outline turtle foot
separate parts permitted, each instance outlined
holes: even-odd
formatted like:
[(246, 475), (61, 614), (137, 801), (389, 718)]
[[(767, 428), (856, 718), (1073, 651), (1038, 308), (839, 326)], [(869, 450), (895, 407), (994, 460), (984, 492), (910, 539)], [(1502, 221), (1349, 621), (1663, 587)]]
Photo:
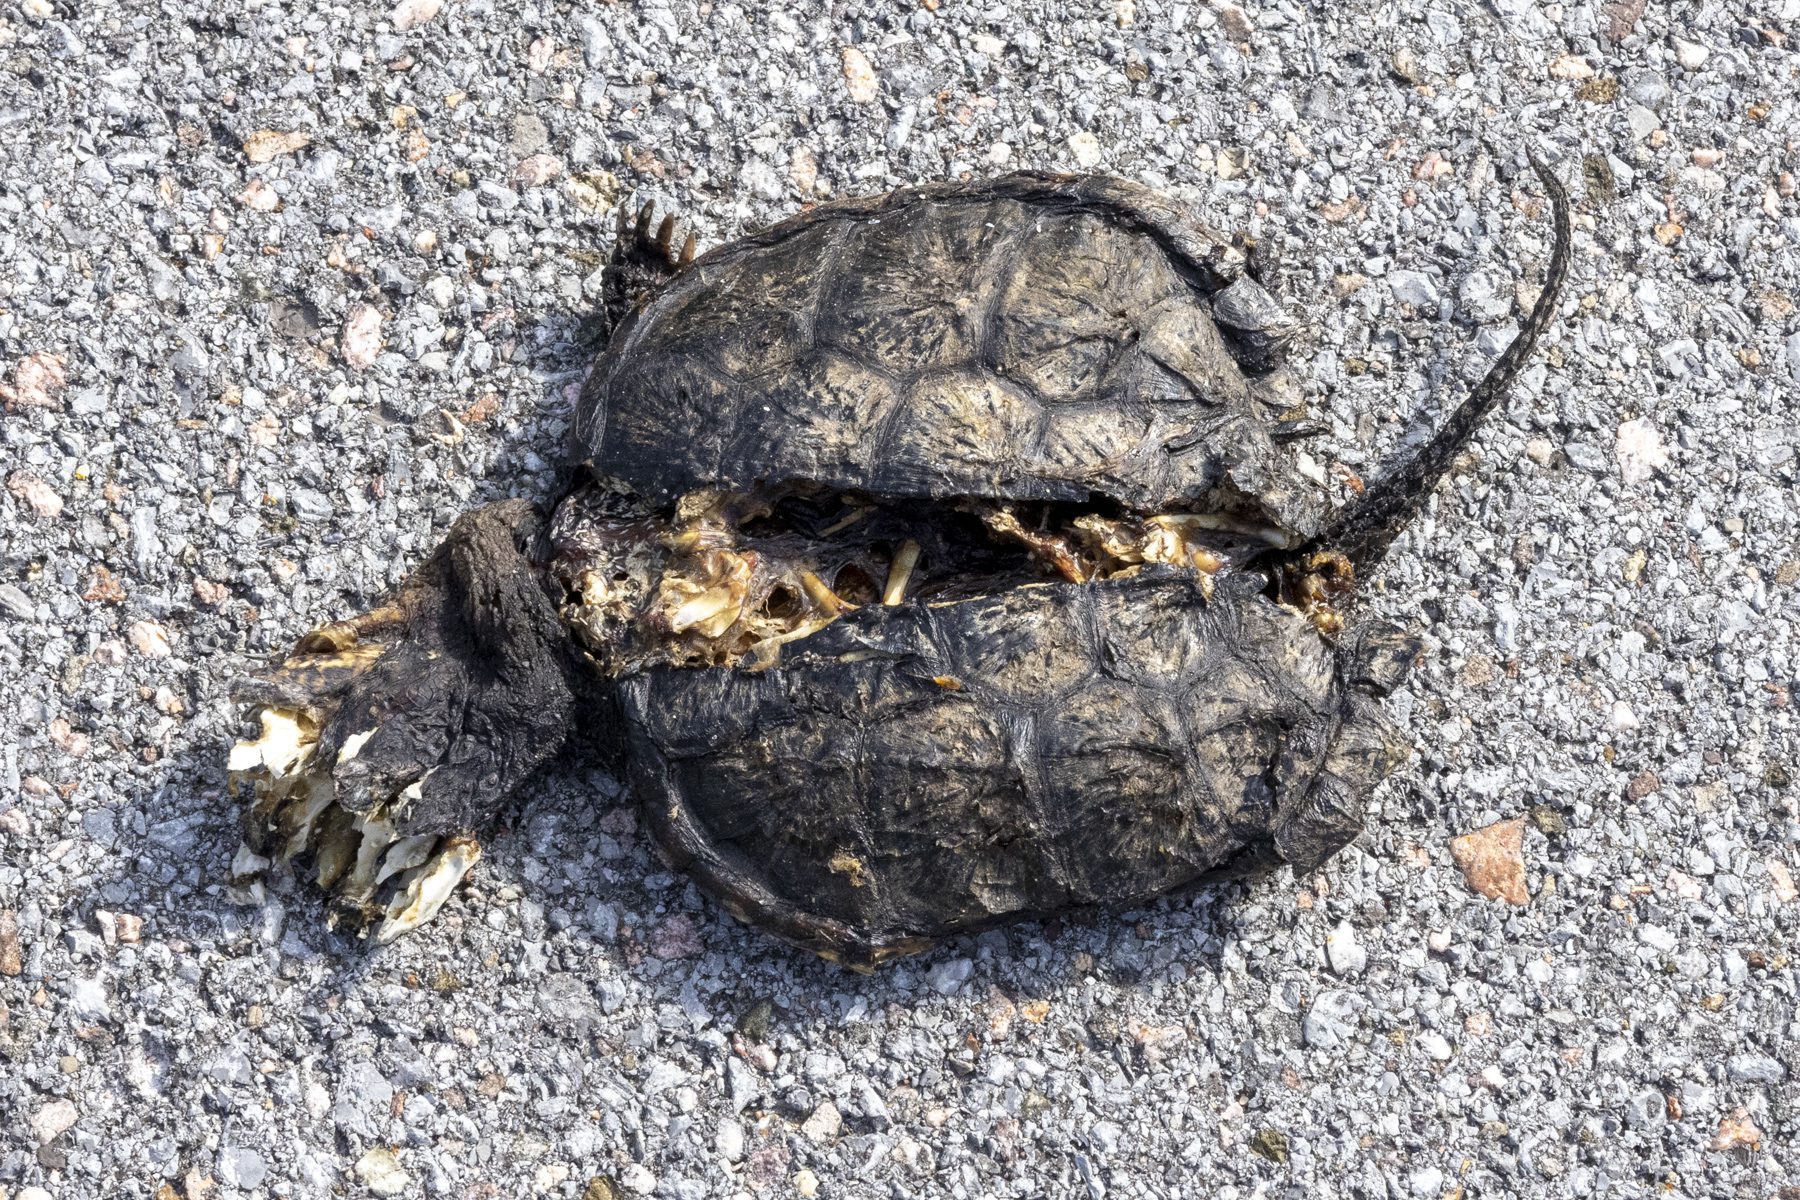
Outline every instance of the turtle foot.
[(658, 221), (654, 202), (645, 202), (633, 217), (626, 205), (619, 205), (617, 235), (605, 275), (604, 304), (610, 327), (616, 328), (619, 322), (648, 298), (662, 283), (688, 266), (695, 257), (698, 242), (691, 228), (682, 236), (681, 222), (670, 212)]

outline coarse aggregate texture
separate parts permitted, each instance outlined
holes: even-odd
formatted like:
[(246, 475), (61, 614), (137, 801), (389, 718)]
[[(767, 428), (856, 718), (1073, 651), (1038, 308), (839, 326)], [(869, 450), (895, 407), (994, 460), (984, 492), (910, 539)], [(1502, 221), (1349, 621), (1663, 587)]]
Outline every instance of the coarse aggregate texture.
[[(6, 0), (0, 35), (0, 995), (0, 1196), (79, 1197), (447, 1196), (1786, 1197), (1800, 1194), (1796, 723), (1800, 555), (1797, 115), (1800, 3), (1477, 2), (832, 4), (822, 13), (720, 3), (568, 5), (496, 0), (164, 6)], [(1576, 262), (1560, 321), (1518, 390), (1395, 553), (1371, 608), (1426, 635), (1426, 660), (1390, 706), (1421, 748), (1380, 797), (1366, 836), (1321, 872), (961, 941), (864, 979), (740, 928), (655, 860), (614, 780), (576, 765), (543, 776), (437, 923), (383, 951), (332, 931), (313, 889), (281, 882), (261, 909), (231, 904), (225, 878), (237, 837), (222, 751), (244, 729), (226, 682), (314, 625), (367, 607), (478, 500), (548, 493), (591, 339), (613, 205), (653, 198), (688, 215), (708, 245), (827, 197), (1022, 166), (1103, 170), (1174, 190), (1216, 225), (1253, 230), (1283, 258), (1283, 298), (1310, 322), (1295, 361), (1328, 431), (1313, 448), (1320, 468), (1348, 487), (1454, 401), (1504, 342), (1547, 259), (1549, 222), (1519, 149), (1549, 157), (1578, 197)], [(1450, 855), (1451, 838), (1522, 817), (1521, 906), (1475, 893)]]

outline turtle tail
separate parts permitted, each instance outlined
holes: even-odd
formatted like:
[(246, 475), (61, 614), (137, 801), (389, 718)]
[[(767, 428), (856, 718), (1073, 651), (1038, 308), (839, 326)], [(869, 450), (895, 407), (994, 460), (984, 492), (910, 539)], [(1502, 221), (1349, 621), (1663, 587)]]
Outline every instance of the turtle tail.
[(1571, 248), (1571, 221), (1568, 197), (1560, 181), (1535, 155), (1526, 154), (1550, 197), (1554, 220), (1554, 247), (1544, 286), (1524, 326), (1480, 382), (1440, 428), (1421, 448), (1334, 516), (1301, 555), (1308, 551), (1340, 554), (1354, 565), (1356, 577), (1367, 579), (1380, 564), (1395, 538), (1409, 525), (1485, 417), (1506, 394), (1531, 353), (1540, 334), (1552, 322), (1569, 264)]

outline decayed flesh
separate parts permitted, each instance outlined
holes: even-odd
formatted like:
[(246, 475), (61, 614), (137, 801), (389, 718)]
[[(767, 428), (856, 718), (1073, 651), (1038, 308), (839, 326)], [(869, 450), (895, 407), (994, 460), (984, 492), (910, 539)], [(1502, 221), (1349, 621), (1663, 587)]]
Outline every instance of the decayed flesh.
[(360, 812), (338, 803), (332, 768), (353, 759), (375, 730), (347, 737), (332, 764), (323, 763), (316, 751), (320, 726), (315, 713), (269, 706), (259, 710), (260, 735), (234, 744), (227, 764), (233, 794), (249, 793), (244, 840), (230, 868), (235, 897), (246, 903), (259, 904), (265, 899), (264, 877), (271, 868), (310, 855), (313, 878), (331, 893), (339, 908), (360, 916), (364, 935), (372, 931), (383, 944), (426, 923), (435, 916), (456, 885), (480, 857), (480, 847), (472, 838), (400, 835), (396, 820), (417, 795), (418, 783), (388, 802)]
[[(808, 521), (787, 520), (783, 504), (791, 494), (691, 493), (667, 517), (652, 516), (622, 492), (596, 486), (572, 496), (558, 511), (553, 532), (554, 569), (565, 588), (564, 617), (603, 672), (616, 675), (651, 666), (743, 666), (755, 670), (775, 663), (783, 646), (807, 637), (859, 606), (961, 595), (1052, 576), (1076, 583), (1118, 578), (1157, 564), (1191, 570), (1209, 594), (1213, 576), (1284, 543), (1279, 533), (1225, 513), (1120, 514), (1041, 505), (1030, 508), (986, 502), (887, 506), (862, 495), (806, 497)], [(1310, 612), (1328, 613), (1327, 594), (1280, 599)]]

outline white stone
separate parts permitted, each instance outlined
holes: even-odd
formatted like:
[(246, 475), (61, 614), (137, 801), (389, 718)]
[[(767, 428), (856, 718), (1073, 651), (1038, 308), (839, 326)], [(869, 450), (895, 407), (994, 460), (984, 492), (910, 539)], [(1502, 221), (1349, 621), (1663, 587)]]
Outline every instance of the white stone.
[(743, 1158), (745, 1146), (745, 1133), (743, 1125), (738, 1121), (729, 1119), (720, 1122), (715, 1134), (714, 1145), (718, 1153), (729, 1162), (738, 1162)]
[(1676, 60), (1686, 70), (1697, 70), (1704, 66), (1710, 56), (1710, 51), (1706, 46), (1679, 38), (1673, 38)]
[(1102, 150), (1099, 142), (1095, 135), (1087, 131), (1082, 131), (1073, 135), (1069, 140), (1070, 151), (1076, 164), (1083, 168), (1092, 168), (1100, 163), (1102, 156)]
[(1347, 921), (1341, 921), (1328, 935), (1326, 941), (1326, 954), (1331, 971), (1340, 976), (1360, 974), (1367, 964), (1367, 951), (1359, 944), (1354, 930)]
[(44, 1104), (31, 1120), (31, 1125), (40, 1145), (47, 1145), (76, 1124), (78, 1113), (73, 1103), (65, 1098)]
[(365, 369), (373, 365), (381, 348), (381, 331), (382, 317), (380, 311), (371, 305), (359, 304), (351, 309), (344, 324), (340, 346), (345, 361), (353, 367)]
[(410, 1178), (400, 1165), (398, 1158), (391, 1149), (384, 1147), (375, 1147), (364, 1153), (355, 1164), (355, 1172), (369, 1190), (377, 1196), (400, 1196), (410, 1184)]
[(70, 990), (70, 1008), (73, 1015), (84, 1024), (110, 1020), (110, 1003), (104, 984), (97, 978), (75, 979)]
[(1436, 284), (1430, 276), (1422, 272), (1410, 270), (1395, 270), (1388, 277), (1389, 287), (1395, 300), (1419, 308), (1435, 308), (1440, 300)]
[(832, 1102), (826, 1101), (820, 1105), (801, 1126), (801, 1132), (814, 1142), (825, 1142), (838, 1136), (842, 1128), (842, 1120), (840, 1112)]
[(1647, 482), (1654, 473), (1669, 464), (1669, 454), (1655, 425), (1646, 416), (1620, 423), (1617, 432), (1616, 454), (1623, 482), (1628, 485), (1637, 485)]
[(401, 0), (392, 10), (390, 19), (396, 31), (405, 31), (416, 27), (435, 18), (441, 9), (443, 0)]
[(957, 991), (973, 972), (973, 961), (966, 958), (957, 958), (945, 961), (932, 968), (927, 974), (927, 981), (932, 988), (942, 994), (948, 995)]

